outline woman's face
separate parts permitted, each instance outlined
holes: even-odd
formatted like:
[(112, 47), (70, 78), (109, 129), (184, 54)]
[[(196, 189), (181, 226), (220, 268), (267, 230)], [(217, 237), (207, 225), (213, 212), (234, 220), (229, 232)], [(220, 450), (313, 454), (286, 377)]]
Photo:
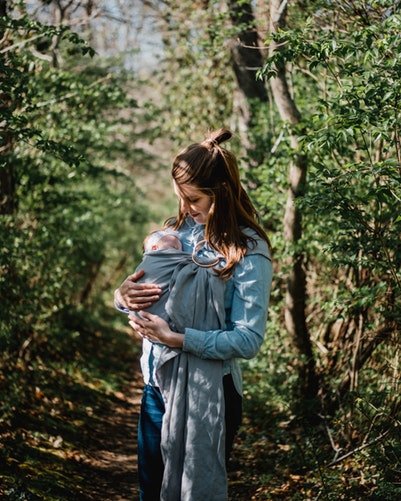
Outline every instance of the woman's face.
[(173, 180), (174, 190), (180, 201), (182, 210), (184, 213), (188, 213), (194, 220), (197, 224), (205, 224), (213, 201), (211, 196), (206, 194), (195, 186), (188, 184), (181, 184), (179, 185)]

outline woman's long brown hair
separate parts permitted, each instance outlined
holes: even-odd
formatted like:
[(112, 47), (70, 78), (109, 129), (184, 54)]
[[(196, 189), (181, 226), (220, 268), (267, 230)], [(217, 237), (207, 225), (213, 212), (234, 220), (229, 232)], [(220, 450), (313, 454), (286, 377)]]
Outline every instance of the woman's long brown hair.
[[(227, 129), (223, 128), (213, 132), (201, 143), (192, 144), (177, 155), (173, 161), (172, 176), (178, 188), (183, 184), (188, 184), (193, 186), (212, 197), (212, 203), (206, 223), (205, 232), (205, 238), (213, 248), (224, 256), (226, 263), (225, 267), (215, 271), (223, 278), (228, 278), (231, 274), (235, 265), (239, 262), (246, 253), (250, 241), (256, 246), (256, 241), (244, 233), (244, 228), (249, 227), (255, 230), (258, 235), (270, 245), (267, 235), (258, 222), (257, 212), (241, 184), (238, 166), (235, 156), (226, 149), (220, 146), (223, 142), (231, 138), (233, 134)], [(184, 222), (187, 215), (180, 206), (178, 218), (167, 221), (167, 225), (173, 225), (174, 229), (179, 229)]]

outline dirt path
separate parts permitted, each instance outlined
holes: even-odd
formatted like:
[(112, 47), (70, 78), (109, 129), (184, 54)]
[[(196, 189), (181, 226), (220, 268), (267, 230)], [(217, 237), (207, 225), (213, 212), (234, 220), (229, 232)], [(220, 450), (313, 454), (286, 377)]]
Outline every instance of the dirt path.
[(113, 402), (110, 409), (102, 417), (93, 436), (96, 446), (90, 449), (84, 462), (95, 474), (96, 481), (89, 485), (86, 494), (87, 499), (111, 501), (133, 501), (139, 499), (137, 476), (137, 444), (136, 440), (142, 382), (138, 372), (129, 388), (124, 393), (120, 392), (114, 394)]
[(18, 380), (18, 386), (24, 389), (24, 399), (6, 421), (0, 422), (0, 498), (12, 501), (69, 501), (73, 499), (91, 501), (134, 501), (138, 499), (136, 436), (138, 416), (143, 383), (139, 368), (139, 354), (137, 342), (123, 331), (110, 329), (84, 334), (75, 347), (70, 342), (68, 348), (72, 353), (63, 352), (64, 357), (73, 356), (70, 360), (41, 362), (21, 365), (19, 372), (9, 375)]
[[(135, 501), (139, 500), (137, 474), (137, 427), (143, 383), (139, 368), (139, 353), (137, 342), (124, 332), (105, 329), (80, 340), (75, 349), (70, 365), (64, 362), (22, 366), (18, 384), (25, 387), (28, 399), (16, 411), (5, 427), (0, 424), (0, 498), (12, 501), (70, 501), (74, 499), (85, 501)], [(254, 490), (244, 477), (240, 452), (237, 448), (235, 466), (230, 468), (230, 500), (259, 499), (252, 496)]]

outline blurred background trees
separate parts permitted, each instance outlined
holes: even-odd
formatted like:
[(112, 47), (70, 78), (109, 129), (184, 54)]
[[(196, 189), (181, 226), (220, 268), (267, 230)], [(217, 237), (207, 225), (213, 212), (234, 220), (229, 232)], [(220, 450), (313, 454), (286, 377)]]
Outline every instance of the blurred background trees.
[[(258, 357), (244, 365), (249, 406), (254, 405), (261, 422), (267, 412), (291, 414), (290, 423), (307, 423), (308, 438), (298, 437), (286, 459), (309, 471), (338, 460), (339, 469), (328, 469), (314, 492), (301, 487), (304, 497), (336, 493), (333, 499), (378, 496), (371, 499), (398, 499), (400, 494), (400, 373), (401, 157), (399, 108), (401, 85), (400, 7), (398, 1), (226, 1), (210, 0), (102, 2), (61, 0), (41, 2), (1, 2), (1, 128), (1, 309), (0, 332), (3, 370), (55, 351), (62, 356), (61, 339), (83, 312), (111, 307), (112, 291), (132, 268), (148, 224), (160, 225), (176, 208), (170, 194), (169, 163), (176, 150), (224, 124), (236, 132), (232, 147), (241, 159), (242, 176), (273, 242), (275, 276), (266, 341)], [(9, 385), (3, 405), (11, 415), (16, 393), (23, 393), (19, 384)], [(342, 477), (343, 454), (352, 458), (353, 484)], [(271, 477), (264, 480), (271, 493)]]
[[(103, 292), (110, 296), (110, 291), (137, 250), (147, 218), (144, 206), (139, 201), (136, 180), (146, 169), (152, 158), (139, 146), (138, 105), (132, 90), (132, 72), (128, 73), (119, 55), (93, 59), (95, 52), (83, 38), (91, 28), (90, 2), (77, 9), (74, 2), (49, 2), (26, 5), (22, 2), (3, 2), (3, 10), (8, 14), (1, 19), (2, 85), (1, 122), (2, 126), (1, 187), (0, 211), (1, 215), (1, 272), (0, 279), (1, 303), (0, 338), (4, 372), (9, 374), (20, 364), (25, 365), (38, 358), (58, 351), (67, 341), (65, 327), (78, 312), (104, 306), (101, 299)], [(15, 407), (13, 395), (32, 391), (15, 381), (15, 386), (7, 386), (8, 397), (2, 400), (6, 414)]]

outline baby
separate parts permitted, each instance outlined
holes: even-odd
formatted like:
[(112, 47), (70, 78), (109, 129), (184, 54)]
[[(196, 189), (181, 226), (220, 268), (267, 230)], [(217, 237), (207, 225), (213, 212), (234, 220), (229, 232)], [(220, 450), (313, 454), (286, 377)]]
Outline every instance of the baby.
[[(199, 242), (192, 253), (183, 250), (183, 246), (178, 234), (169, 229), (156, 231), (146, 237), (143, 245), (144, 251), (142, 260), (136, 270), (144, 270), (144, 274), (137, 282), (157, 283), (162, 291), (159, 299), (146, 309), (147, 312), (157, 315), (166, 321), (174, 332), (184, 333), (186, 328), (213, 330), (225, 328), (225, 313), (224, 302), (225, 282), (214, 272), (213, 267), (217, 264), (215, 255), (212, 260), (204, 251), (204, 241)], [(162, 344), (144, 338), (142, 344), (141, 366), (146, 381), (157, 381), (157, 372), (171, 357), (172, 350)], [(141, 317), (139, 312), (131, 311), (116, 302), (115, 307), (124, 313)], [(154, 367), (149, 365), (149, 360), (158, 360), (158, 366)]]
[(160, 250), (174, 249), (180, 251), (182, 250), (182, 245), (176, 233), (170, 232), (163, 230), (158, 230), (149, 234), (145, 239), (143, 243), (143, 247), (145, 252)]
[[(218, 264), (220, 258), (215, 255), (212, 261), (204, 249), (204, 241), (199, 242), (192, 253), (185, 252), (177, 233), (170, 229), (155, 231), (146, 237), (143, 244), (144, 252), (142, 260), (135, 271), (143, 270), (144, 274), (137, 283), (151, 283), (158, 284), (162, 291), (159, 299), (146, 309), (147, 312), (158, 315), (169, 323), (170, 327), (177, 332), (183, 332), (186, 327), (199, 328), (205, 325), (205, 318), (211, 317), (211, 312), (215, 312), (213, 325), (212, 323), (209, 329), (216, 329), (225, 323), (224, 306), (224, 283), (213, 270), (214, 266)], [(115, 302), (116, 308), (125, 313), (141, 316), (138, 312), (131, 311)]]
[[(169, 318), (165, 310), (165, 305), (168, 298), (169, 282), (176, 264), (182, 257), (182, 244), (176, 232), (169, 230), (158, 230), (151, 233), (144, 239), (143, 246), (144, 253), (142, 260), (135, 271), (144, 270), (145, 272), (144, 276), (139, 279), (138, 283), (158, 283), (162, 289), (162, 293), (160, 299), (150, 307), (146, 308), (147, 311), (157, 314), (168, 322)], [(116, 303), (116, 308), (125, 313), (139, 315), (138, 313), (121, 306)]]

